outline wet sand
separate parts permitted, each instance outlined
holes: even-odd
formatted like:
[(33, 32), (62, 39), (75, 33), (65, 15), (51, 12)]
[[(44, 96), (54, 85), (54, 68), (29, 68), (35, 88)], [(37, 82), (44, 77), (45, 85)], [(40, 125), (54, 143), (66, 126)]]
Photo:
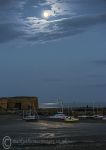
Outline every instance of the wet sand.
[(5, 136), (9, 136), (11, 139), (12, 144), (11, 149), (12, 150), (39, 150), (66, 150), (72, 149), (73, 150), (106, 150), (106, 122), (100, 121), (101, 122), (95, 121), (82, 121), (78, 123), (67, 123), (57, 122), (45, 121), (31, 122), (27, 122), (23, 121), (21, 117), (13, 115), (14, 116), (9, 115), (7, 116), (3, 115), (5, 116), (0, 116), (0, 146), (1, 144), (0, 150), (4, 149), (3, 148), (2, 145), (2, 141)]

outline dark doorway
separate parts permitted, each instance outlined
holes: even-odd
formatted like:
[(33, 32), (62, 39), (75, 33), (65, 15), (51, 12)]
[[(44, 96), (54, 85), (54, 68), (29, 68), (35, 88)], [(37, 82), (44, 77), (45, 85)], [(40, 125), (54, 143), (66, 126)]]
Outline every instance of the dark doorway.
[(21, 103), (16, 103), (15, 106), (16, 109), (21, 110)]

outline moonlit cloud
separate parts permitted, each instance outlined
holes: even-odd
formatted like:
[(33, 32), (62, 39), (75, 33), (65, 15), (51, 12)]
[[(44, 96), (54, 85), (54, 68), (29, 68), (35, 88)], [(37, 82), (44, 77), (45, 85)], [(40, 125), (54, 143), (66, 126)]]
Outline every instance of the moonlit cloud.
[[(33, 20), (32, 18), (32, 27), (35, 23), (35, 28), (31, 29), (33, 30), (33, 34), (30, 35), (32, 36), (29, 36), (28, 40), (36, 41), (37, 37), (38, 39), (38, 40), (42, 41), (46, 41), (51, 40), (63, 38), (65, 37), (74, 35), (79, 33), (82, 32), (86, 31), (88, 28), (96, 24), (106, 22), (106, 15), (102, 15), (98, 16), (84, 16), (73, 18), (68, 19), (66, 18), (59, 20), (48, 22), (40, 22), (38, 26), (36, 26), (36, 20)], [(37, 30), (38, 31), (40, 32), (36, 32), (36, 27), (38, 27)]]
[[(93, 5), (92, 4), (91, 0), (86, 0), (86, 4), (83, 0), (65, 0), (67, 1), (61, 0), (43, 0), (45, 1), (39, 0), (17, 0), (19, 1), (13, 0), (1, 0), (0, 3), (0, 43), (7, 42), (14, 40), (20, 39), (28, 42), (42, 42), (59, 39), (70, 36), (78, 34), (87, 30), (92, 26), (96, 24), (102, 23), (106, 23), (106, 16), (105, 9), (104, 5), (106, 5), (105, 1), (94, 0)], [(48, 10), (51, 14), (47, 20), (42, 17), (42, 14), (44, 10)]]

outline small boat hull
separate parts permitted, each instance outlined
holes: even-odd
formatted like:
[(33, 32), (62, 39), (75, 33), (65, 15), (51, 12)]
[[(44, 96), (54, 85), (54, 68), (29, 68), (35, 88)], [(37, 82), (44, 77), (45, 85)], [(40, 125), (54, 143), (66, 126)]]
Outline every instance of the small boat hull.
[(38, 118), (35, 116), (25, 116), (27, 117), (24, 118), (22, 119), (28, 122), (31, 122), (38, 121)]
[(79, 119), (72, 117), (67, 117), (69, 118), (65, 118), (65, 122), (70, 123), (74, 123), (79, 122)]
[(106, 117), (103, 117), (102, 120), (105, 121), (106, 121)]

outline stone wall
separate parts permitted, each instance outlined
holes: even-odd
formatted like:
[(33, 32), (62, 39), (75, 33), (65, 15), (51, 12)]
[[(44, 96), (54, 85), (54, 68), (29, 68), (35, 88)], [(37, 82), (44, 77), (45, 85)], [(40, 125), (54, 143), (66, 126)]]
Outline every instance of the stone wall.
[(8, 110), (20, 110), (31, 109), (29, 108), (34, 109), (38, 109), (38, 98), (36, 97), (27, 97), (21, 96), (23, 97), (12, 97), (4, 98), (0, 98), (0, 107), (3, 108), (7, 109)]

